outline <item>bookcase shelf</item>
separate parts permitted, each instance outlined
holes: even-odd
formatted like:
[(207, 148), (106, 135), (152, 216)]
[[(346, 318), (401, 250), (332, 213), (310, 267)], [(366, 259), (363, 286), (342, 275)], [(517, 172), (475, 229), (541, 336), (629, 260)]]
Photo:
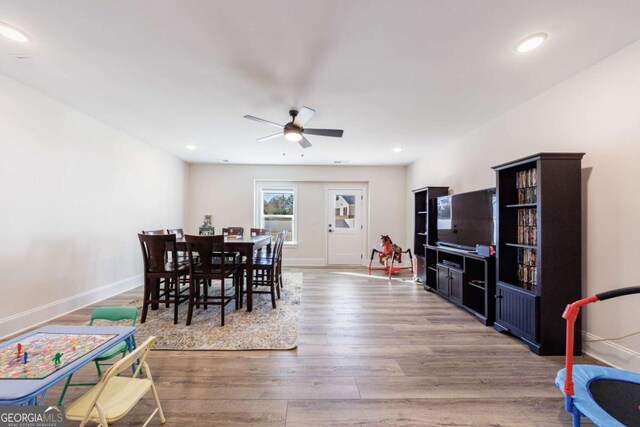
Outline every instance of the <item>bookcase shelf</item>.
[[(437, 187), (429, 186), (414, 190), (414, 242), (412, 250), (416, 258), (416, 266), (415, 279), (423, 284), (435, 287), (435, 272), (427, 267), (426, 252), (425, 245), (434, 244), (436, 240), (436, 220), (435, 216), (429, 214), (430, 211), (435, 212), (435, 198), (448, 194), (448, 187)], [(436, 267), (433, 263), (430, 267)]]
[(526, 248), (533, 249), (537, 249), (537, 246), (533, 245), (518, 244), (512, 243), (505, 243), (505, 246), (520, 248)]
[[(542, 355), (563, 355), (565, 351), (564, 320), (561, 316), (566, 305), (581, 298), (581, 160), (584, 153), (541, 153), (532, 156), (496, 166), (498, 212), (497, 217), (497, 280), (495, 297), (496, 313), (494, 328), (499, 331), (511, 333), (526, 342), (531, 350)], [(581, 334), (576, 334), (574, 352), (579, 355), (581, 351)], [(576, 323), (576, 330), (580, 330), (580, 318)]]
[(504, 206), (507, 208), (526, 208), (528, 207), (535, 208), (537, 207), (537, 203), (526, 203), (524, 204), (511, 204)]

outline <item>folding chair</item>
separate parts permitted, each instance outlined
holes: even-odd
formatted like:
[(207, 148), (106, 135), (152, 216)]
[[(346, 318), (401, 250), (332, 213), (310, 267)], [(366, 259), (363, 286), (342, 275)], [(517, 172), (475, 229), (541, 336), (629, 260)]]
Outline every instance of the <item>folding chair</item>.
[[(126, 320), (131, 320), (131, 326), (135, 326), (139, 310), (135, 307), (101, 307), (94, 310), (91, 315), (89, 326), (93, 325), (94, 321), (105, 320), (112, 322), (116, 322)], [(94, 361), (99, 377), (102, 376), (101, 366), (109, 366), (114, 363), (100, 363), (111, 359), (119, 355), (123, 358), (128, 350), (128, 345), (124, 342), (121, 343), (108, 350), (95, 358)], [(92, 386), (97, 384), (96, 382), (78, 383), (71, 383), (72, 373), (67, 378), (60, 397), (58, 401), (58, 406), (62, 406), (63, 401), (67, 391), (68, 387), (77, 386)], [(133, 348), (136, 347), (134, 335), (132, 337)]]
[[(86, 393), (69, 405), (65, 410), (65, 415), (68, 420), (81, 421), (80, 427), (84, 427), (89, 421), (99, 423), (100, 427), (105, 427), (127, 415), (140, 400), (151, 390), (156, 404), (156, 408), (142, 426), (147, 425), (156, 413), (159, 413), (161, 422), (163, 425), (166, 421), (146, 358), (156, 342), (156, 338), (152, 336), (130, 353), (107, 370), (99, 382)], [(119, 374), (132, 367), (138, 361), (137, 368), (132, 377), (119, 376)], [(141, 369), (144, 369), (145, 378), (140, 378)]]

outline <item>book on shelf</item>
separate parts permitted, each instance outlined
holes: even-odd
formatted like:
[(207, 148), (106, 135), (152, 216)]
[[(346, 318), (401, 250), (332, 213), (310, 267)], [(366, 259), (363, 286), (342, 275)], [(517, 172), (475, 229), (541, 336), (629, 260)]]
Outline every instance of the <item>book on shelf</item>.
[(517, 243), (527, 245), (537, 245), (537, 210), (532, 208), (527, 209), (518, 209), (517, 228)]
[(518, 197), (518, 204), (531, 204), (537, 202), (537, 176), (536, 167), (528, 170), (522, 171), (516, 173), (516, 185)]
[(536, 263), (537, 253), (536, 249), (530, 248), (518, 248), (517, 254), (518, 272), (518, 282), (523, 285), (524, 288), (528, 290), (535, 291), (537, 286), (537, 272)]

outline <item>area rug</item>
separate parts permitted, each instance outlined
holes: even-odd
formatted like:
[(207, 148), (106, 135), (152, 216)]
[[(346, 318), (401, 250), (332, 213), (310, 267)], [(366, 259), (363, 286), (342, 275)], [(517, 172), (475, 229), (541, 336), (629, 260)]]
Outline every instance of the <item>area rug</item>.
[[(276, 300), (277, 309), (272, 309), (270, 294), (253, 294), (253, 312), (247, 312), (245, 308), (235, 311), (235, 303), (228, 304), (225, 310), (225, 327), (220, 327), (220, 307), (211, 306), (206, 310), (194, 309), (191, 326), (186, 326), (187, 304), (183, 303), (179, 308), (178, 324), (173, 325), (173, 307), (165, 308), (163, 303), (157, 311), (149, 310), (146, 322), (137, 324), (136, 342), (142, 342), (151, 334), (157, 338), (155, 349), (176, 350), (286, 350), (297, 347), (298, 325), (302, 288), (302, 273), (284, 273), (281, 299)], [(142, 306), (142, 299), (128, 304), (138, 307), (141, 314)]]

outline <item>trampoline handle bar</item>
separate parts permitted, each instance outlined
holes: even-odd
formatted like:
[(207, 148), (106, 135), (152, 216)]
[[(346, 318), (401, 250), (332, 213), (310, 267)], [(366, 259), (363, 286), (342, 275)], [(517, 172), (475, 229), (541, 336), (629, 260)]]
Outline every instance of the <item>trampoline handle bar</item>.
[(564, 391), (567, 396), (574, 396), (574, 390), (572, 378), (573, 358), (574, 332), (574, 324), (582, 306), (600, 301), (633, 294), (640, 294), (640, 286), (621, 288), (597, 294), (593, 296), (579, 300), (567, 306), (562, 316), (567, 321), (566, 344), (565, 369), (565, 378)]
[(640, 293), (640, 286), (635, 286), (633, 287), (628, 287), (612, 290), (597, 294), (596, 296), (600, 302), (605, 300), (623, 296)]

